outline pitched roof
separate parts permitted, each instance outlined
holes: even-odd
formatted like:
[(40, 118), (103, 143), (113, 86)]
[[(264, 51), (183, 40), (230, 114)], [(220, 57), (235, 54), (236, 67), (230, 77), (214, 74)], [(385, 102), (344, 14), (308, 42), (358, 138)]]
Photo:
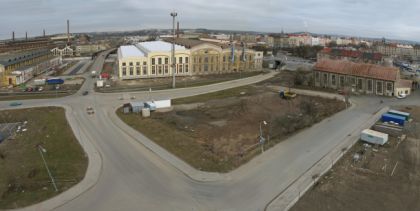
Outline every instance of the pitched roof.
[(347, 61), (333, 60), (326, 59), (318, 61), (315, 65), (313, 69), (320, 71), (348, 75), (371, 78), (375, 79), (391, 81), (397, 81), (399, 72), (398, 68), (380, 66), (380, 65), (357, 63)]
[(142, 52), (136, 47), (132, 45), (128, 46), (121, 46), (120, 48), (121, 56), (122, 58), (131, 57), (142, 57), (144, 56), (143, 52)]
[(412, 82), (411, 80), (407, 80), (402, 79), (398, 80), (398, 81), (396, 85), (397, 88), (411, 88), (412, 86)]

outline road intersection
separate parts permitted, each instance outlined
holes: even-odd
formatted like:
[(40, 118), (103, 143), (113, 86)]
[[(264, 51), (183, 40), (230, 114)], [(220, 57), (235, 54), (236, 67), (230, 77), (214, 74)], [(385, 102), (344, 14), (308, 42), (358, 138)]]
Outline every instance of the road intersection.
[[(61, 98), (42, 100), (25, 100), (23, 107), (61, 106), (66, 108), (66, 116), (74, 132), (89, 158), (89, 166), (85, 179), (73, 188), (45, 202), (28, 207), (24, 210), (189, 210), (263, 210), (273, 199), (344, 138), (352, 131), (371, 118), (373, 113), (386, 105), (411, 104), (418, 104), (417, 98), (411, 97), (402, 101), (386, 98), (384, 103), (380, 103), (380, 97), (357, 97), (353, 99), (355, 106), (339, 113), (284, 141), (235, 170), (224, 174), (202, 172), (194, 169), (183, 161), (166, 151), (138, 132), (123, 123), (115, 114), (115, 109), (130, 99), (119, 100), (121, 94), (115, 93), (105, 94), (93, 92), (94, 81), (87, 75), (85, 83), (76, 95)], [(128, 93), (128, 96), (135, 96), (138, 100), (149, 99), (151, 94), (153, 99), (171, 99), (217, 91), (258, 82), (272, 77), (275, 73), (262, 75), (200, 87), (186, 88), (148, 92), (138, 92)], [(92, 70), (101, 69), (105, 56), (99, 55), (92, 66)], [(86, 109), (89, 105), (95, 109), (95, 115), (86, 115)], [(0, 109), (9, 109), (9, 102), (0, 102)], [(88, 90), (93, 93), (82, 97), (82, 92)]]

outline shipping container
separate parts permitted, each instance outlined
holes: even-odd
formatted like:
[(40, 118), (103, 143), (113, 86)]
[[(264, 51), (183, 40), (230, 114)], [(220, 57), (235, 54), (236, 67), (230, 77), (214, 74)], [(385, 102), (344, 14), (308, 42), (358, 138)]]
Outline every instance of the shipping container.
[(35, 79), (34, 81), (34, 85), (45, 85), (46, 81), (46, 79)]
[(157, 109), (163, 108), (167, 108), (171, 107), (171, 100), (159, 100), (157, 101), (153, 101), (153, 102), (155, 105)]
[(145, 103), (144, 102), (144, 107), (147, 108), (151, 109), (149, 110), (151, 111), (155, 111), (156, 110), (156, 106), (155, 103), (154, 103), (150, 101), (149, 101)]
[(368, 129), (366, 129), (362, 131), (360, 139), (363, 141), (373, 144), (377, 144), (381, 145), (385, 144), (388, 140), (388, 134), (383, 133), (376, 131)]
[(65, 81), (59, 78), (54, 78), (46, 80), (46, 83), (50, 85), (63, 84), (64, 82)]
[(403, 126), (405, 122), (405, 118), (400, 116), (395, 115), (387, 113), (386, 113), (382, 115), (381, 120), (383, 122), (393, 122)]
[(399, 110), (392, 110), (392, 109), (387, 112), (390, 114), (404, 117), (406, 121), (410, 118), (410, 113), (398, 111)]

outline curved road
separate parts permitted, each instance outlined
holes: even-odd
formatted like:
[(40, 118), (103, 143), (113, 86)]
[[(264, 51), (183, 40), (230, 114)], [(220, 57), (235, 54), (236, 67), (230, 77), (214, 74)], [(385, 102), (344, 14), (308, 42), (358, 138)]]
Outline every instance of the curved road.
[[(419, 104), (418, 98), (413, 96), (402, 101), (386, 98), (383, 104), (379, 103), (380, 97), (358, 97), (353, 99), (356, 105), (325, 120), (284, 141), (237, 169), (227, 174), (212, 174), (195, 170), (181, 160), (175, 157), (117, 119), (114, 110), (130, 99), (119, 100), (122, 94), (107, 94), (93, 93), (94, 80), (87, 75), (87, 80), (77, 94), (63, 98), (42, 100), (24, 100), (24, 107), (54, 105), (66, 107), (69, 122), (82, 145), (89, 152), (90, 167), (97, 170), (97, 178), (87, 178), (94, 186), (72, 198), (66, 199), (66, 203), (47, 206), (49, 200), (39, 205), (28, 207), (28, 209), (43, 210), (50, 208), (57, 210), (244, 210), (262, 210), (295, 179), (301, 175), (341, 140), (369, 119), (375, 111), (386, 105), (409, 104)], [(151, 93), (153, 99), (174, 98), (201, 94), (253, 83), (272, 77), (274, 73), (267, 74), (208, 86), (158, 91)], [(123, 94), (127, 97), (134, 96), (139, 100), (150, 98), (148, 91)], [(101, 68), (105, 58), (100, 54), (91, 68), (96, 70)], [(95, 114), (90, 116), (85, 113), (88, 106), (95, 108)], [(0, 109), (10, 109), (7, 102), (0, 102)], [(100, 154), (100, 162), (93, 162), (95, 158), (92, 152)], [(80, 94), (87, 89), (92, 93), (85, 97)], [(54, 198), (65, 196), (66, 192)]]

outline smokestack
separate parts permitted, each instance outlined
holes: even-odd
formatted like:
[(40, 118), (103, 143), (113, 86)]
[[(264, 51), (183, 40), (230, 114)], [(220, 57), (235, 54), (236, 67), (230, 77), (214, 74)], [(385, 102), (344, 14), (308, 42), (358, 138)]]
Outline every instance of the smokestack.
[(43, 37), (47, 36), (46, 35), (45, 29), (43, 29)]
[(70, 45), (70, 23), (68, 19), (67, 21), (67, 37), (68, 41), (67, 39), (67, 44)]
[(15, 41), (15, 32), (13, 30), (12, 35), (12, 41)]
[(177, 23), (177, 38), (179, 38), (179, 20)]
[(25, 35), (25, 39), (28, 40), (28, 33), (26, 31)]

